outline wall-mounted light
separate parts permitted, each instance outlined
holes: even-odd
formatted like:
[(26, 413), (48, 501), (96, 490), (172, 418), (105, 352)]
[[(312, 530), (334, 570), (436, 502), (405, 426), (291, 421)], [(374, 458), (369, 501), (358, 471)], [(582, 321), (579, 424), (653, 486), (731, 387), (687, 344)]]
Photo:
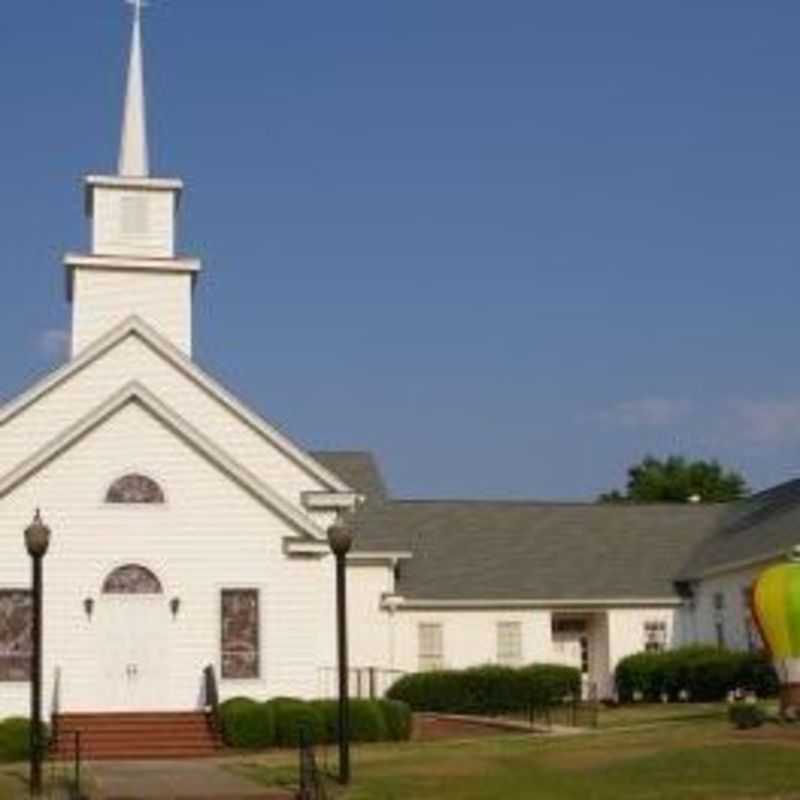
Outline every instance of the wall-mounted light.
[(86, 597), (83, 602), (84, 609), (87, 619), (91, 619), (93, 615), (95, 603), (94, 599), (91, 597)]
[(170, 602), (169, 606), (172, 614), (173, 618), (176, 618), (180, 610), (181, 605), (181, 601), (179, 597), (174, 597)]

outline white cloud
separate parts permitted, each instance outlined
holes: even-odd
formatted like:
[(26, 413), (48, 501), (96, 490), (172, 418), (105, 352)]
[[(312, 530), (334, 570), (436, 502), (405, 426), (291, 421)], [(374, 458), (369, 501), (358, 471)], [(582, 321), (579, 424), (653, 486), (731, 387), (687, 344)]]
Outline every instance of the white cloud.
[(800, 399), (785, 399), (779, 400), (764, 399), (760, 400), (737, 400), (730, 403), (732, 423), (741, 436), (757, 444), (773, 446), (794, 442), (800, 440)]
[(674, 399), (662, 397), (651, 396), (635, 400), (623, 401), (616, 404), (610, 408), (591, 415), (593, 419), (597, 419), (616, 426), (631, 428), (658, 428), (667, 427), (676, 423), (688, 415), (691, 408), (691, 402), (685, 399)]
[(41, 334), (38, 341), (38, 349), (41, 355), (49, 359), (58, 360), (63, 360), (68, 357), (70, 346), (70, 336), (69, 332), (61, 329), (48, 329)]

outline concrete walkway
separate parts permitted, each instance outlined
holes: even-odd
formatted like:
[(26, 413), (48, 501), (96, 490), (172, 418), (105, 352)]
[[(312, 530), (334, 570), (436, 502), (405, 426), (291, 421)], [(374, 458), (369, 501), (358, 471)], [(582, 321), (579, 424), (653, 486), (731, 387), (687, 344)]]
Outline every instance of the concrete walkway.
[(290, 800), (291, 795), (277, 791), (263, 788), (225, 770), (219, 762), (198, 760), (180, 761), (93, 762), (89, 769), (95, 790), (91, 800), (182, 800)]

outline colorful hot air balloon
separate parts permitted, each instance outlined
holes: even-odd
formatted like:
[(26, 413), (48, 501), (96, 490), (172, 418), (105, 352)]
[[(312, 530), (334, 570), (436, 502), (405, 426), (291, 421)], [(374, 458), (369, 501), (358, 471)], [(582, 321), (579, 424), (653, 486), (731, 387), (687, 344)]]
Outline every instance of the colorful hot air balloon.
[(789, 708), (800, 709), (800, 545), (793, 548), (786, 562), (766, 569), (756, 581), (753, 592), (753, 613), (771, 656), (781, 685), (781, 709), (786, 712)]

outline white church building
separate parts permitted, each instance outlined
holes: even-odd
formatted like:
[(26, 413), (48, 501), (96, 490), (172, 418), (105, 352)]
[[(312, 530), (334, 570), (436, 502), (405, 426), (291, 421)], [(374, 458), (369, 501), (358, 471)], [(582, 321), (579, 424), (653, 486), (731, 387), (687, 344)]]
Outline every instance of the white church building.
[(356, 539), (349, 563), (351, 658), (355, 691), (367, 692), (361, 676), (380, 681), (379, 691), (399, 672), (488, 663), (558, 662), (576, 665), (600, 696), (612, 695), (614, 664), (629, 653), (703, 640), (735, 647), (756, 647), (743, 598), (756, 569), (793, 545), (793, 523), (800, 513), (800, 485), (786, 484), (738, 506), (644, 506), (523, 502), (394, 500), (369, 453), (308, 452), (252, 411), (199, 367), (192, 357), (193, 290), (204, 274), (200, 260), (177, 253), (175, 224), (183, 193), (182, 180), (151, 176), (148, 160), (140, 17), (136, 10), (118, 174), (87, 176), (84, 189), (91, 230), (89, 251), (65, 256), (67, 298), (72, 310), (71, 355), (64, 365), (0, 408), (0, 717), (28, 714), (31, 634), (30, 564), (21, 535), (38, 507), (54, 533), (45, 563), (44, 706), (58, 713), (181, 712), (203, 709), (203, 669), (214, 666), (222, 695), (317, 697), (329, 691), (335, 659), (334, 569), (325, 533), (340, 513), (351, 517)]

